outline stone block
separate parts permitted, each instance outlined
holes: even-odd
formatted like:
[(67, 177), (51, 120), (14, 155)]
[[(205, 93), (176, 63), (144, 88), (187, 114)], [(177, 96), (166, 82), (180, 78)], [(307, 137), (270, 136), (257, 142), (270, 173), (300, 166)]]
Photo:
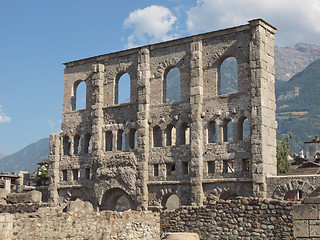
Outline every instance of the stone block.
[(199, 235), (195, 233), (182, 233), (176, 232), (178, 233), (165, 233), (165, 237), (161, 239), (166, 240), (200, 240)]
[(2, 189), (1, 187), (0, 192), (0, 198), (6, 198), (9, 193), (6, 189)]
[(293, 205), (293, 219), (296, 220), (313, 219), (318, 219), (319, 216), (318, 205), (314, 204), (302, 204), (300, 205)]
[(41, 192), (35, 190), (25, 193), (12, 193), (8, 194), (7, 198), (7, 202), (14, 204), (19, 203), (39, 203), (41, 202), (42, 194)]
[(298, 221), (294, 221), (293, 228), (294, 236), (298, 238), (299, 237), (309, 237), (309, 225), (308, 221), (304, 220), (296, 220)]
[(320, 237), (320, 220), (311, 220), (310, 222), (309, 220), (310, 233), (310, 237)]

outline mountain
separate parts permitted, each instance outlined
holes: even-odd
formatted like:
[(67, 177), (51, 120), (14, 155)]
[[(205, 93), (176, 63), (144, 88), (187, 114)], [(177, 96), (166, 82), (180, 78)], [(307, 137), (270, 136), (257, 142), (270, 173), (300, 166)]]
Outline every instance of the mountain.
[(320, 58), (320, 46), (310, 44), (302, 43), (298, 43), (293, 48), (289, 47), (275, 47), (275, 76), (277, 80), (287, 81), (297, 73), (301, 71), (314, 61)]
[(320, 134), (320, 58), (310, 64), (302, 71), (293, 76), (289, 81), (276, 81), (276, 87), (277, 117), (278, 127), (277, 134), (279, 139), (283, 134), (292, 133), (294, 138), (291, 141), (291, 148), (292, 152), (297, 152), (301, 149), (304, 149), (304, 142), (311, 139)]
[(6, 156), (5, 154), (0, 152), (0, 160)]
[(23, 171), (34, 172), (37, 168), (37, 163), (47, 158), (49, 154), (49, 138), (44, 138), (35, 143), (33, 143), (27, 146), (21, 150), (13, 154), (4, 157), (4, 158), (0, 159), (0, 171), (9, 172), (14, 172)]

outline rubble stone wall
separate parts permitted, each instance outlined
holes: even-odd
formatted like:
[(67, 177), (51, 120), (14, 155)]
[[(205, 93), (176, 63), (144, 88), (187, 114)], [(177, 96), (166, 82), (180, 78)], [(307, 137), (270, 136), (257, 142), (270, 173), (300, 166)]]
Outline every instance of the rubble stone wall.
[(292, 239), (294, 235), (293, 228), (293, 219), (292, 212), (293, 202), (241, 197), (241, 199), (212, 201), (205, 207), (185, 207), (172, 211), (165, 211), (161, 212), (161, 231), (166, 232), (197, 232), (202, 240), (219, 239)]
[(12, 240), (19, 239), (30, 240), (57, 239), (99, 239), (118, 240), (143, 239), (148, 240), (153, 239), (160, 240), (160, 222), (158, 213), (129, 211), (125, 212), (115, 212), (107, 211), (87, 213), (83, 212), (63, 212), (57, 208), (41, 208), (37, 211), (32, 213), (14, 213), (16, 214), (4, 213), (0, 213), (0, 240)]

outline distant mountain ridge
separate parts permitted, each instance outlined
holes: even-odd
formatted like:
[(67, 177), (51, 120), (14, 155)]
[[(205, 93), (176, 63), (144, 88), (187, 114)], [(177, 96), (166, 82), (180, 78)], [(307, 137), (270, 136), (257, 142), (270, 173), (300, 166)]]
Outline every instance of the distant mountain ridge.
[(0, 160), (6, 156), (5, 154), (0, 152)]
[(293, 47), (279, 47), (275, 46), (275, 78), (278, 80), (287, 81), (291, 78), (297, 73), (301, 71), (307, 67), (311, 63), (316, 60), (320, 58), (320, 46), (315, 45), (311, 44), (302, 43), (298, 43)]
[(9, 172), (14, 172), (23, 171), (34, 172), (37, 168), (37, 163), (47, 158), (49, 154), (49, 138), (44, 138), (35, 143), (33, 143), (27, 146), (21, 150), (13, 154), (6, 156), (1, 159), (0, 160), (0, 171)]
[(283, 134), (292, 133), (294, 138), (291, 141), (291, 146), (292, 152), (297, 152), (302, 149), (304, 149), (304, 142), (311, 139), (320, 134), (320, 58), (310, 64), (302, 71), (293, 76), (289, 81), (276, 81), (276, 85), (277, 117), (278, 126), (277, 133), (279, 139)]

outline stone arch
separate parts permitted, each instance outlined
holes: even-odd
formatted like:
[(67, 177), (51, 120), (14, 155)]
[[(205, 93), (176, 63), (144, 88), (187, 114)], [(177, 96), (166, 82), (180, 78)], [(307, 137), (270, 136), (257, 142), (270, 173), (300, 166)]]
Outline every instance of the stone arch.
[(306, 194), (304, 195), (307, 197), (311, 195), (316, 189), (316, 188), (307, 181), (300, 179), (285, 179), (287, 180), (279, 183), (277, 188), (274, 191), (272, 197), (273, 198), (281, 200), (284, 200), (287, 193), (288, 193), (291, 191), (297, 190), (301, 191)]
[(168, 59), (167, 59), (162, 62), (160, 62), (156, 69), (155, 76), (157, 78), (165, 79), (164, 78), (165, 76), (172, 68), (177, 67), (181, 73), (181, 69), (180, 69), (182, 64), (180, 60), (181, 59), (175, 58), (170, 58)]
[(162, 207), (167, 210), (174, 210), (180, 207), (180, 200), (179, 196), (175, 193), (169, 193), (165, 195), (164, 195), (162, 199)]
[(234, 197), (240, 195), (238, 191), (237, 192), (237, 187), (233, 184), (228, 184), (225, 186), (221, 186), (213, 188), (213, 189), (210, 193), (208, 197), (208, 198), (216, 200), (221, 199), (228, 199), (229, 195), (230, 196)]
[(105, 192), (102, 198), (100, 205), (101, 210), (125, 211), (128, 210), (136, 210), (136, 206), (134, 202), (127, 192), (120, 188), (111, 188)]

